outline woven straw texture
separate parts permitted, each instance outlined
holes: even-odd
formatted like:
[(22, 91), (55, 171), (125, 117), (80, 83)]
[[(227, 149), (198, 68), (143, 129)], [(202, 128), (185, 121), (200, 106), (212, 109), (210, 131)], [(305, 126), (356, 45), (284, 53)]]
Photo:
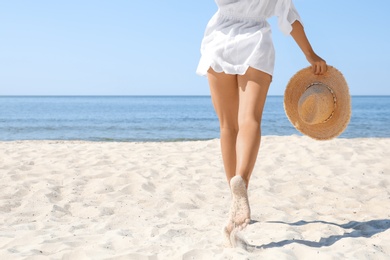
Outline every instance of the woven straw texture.
[[(346, 128), (350, 120), (351, 114), (351, 100), (347, 83), (342, 73), (332, 66), (328, 66), (328, 71), (323, 75), (315, 75), (310, 67), (305, 68), (297, 72), (290, 80), (287, 85), (284, 96), (284, 107), (287, 117), (297, 130), (298, 130), (303, 134), (317, 140), (328, 140), (339, 136)], [(298, 103), (300, 98), (305, 91), (312, 83), (321, 83), (329, 87), (333, 92), (336, 99), (336, 104), (333, 116), (327, 121), (322, 123), (310, 125), (304, 122), (300, 117), (298, 111)]]

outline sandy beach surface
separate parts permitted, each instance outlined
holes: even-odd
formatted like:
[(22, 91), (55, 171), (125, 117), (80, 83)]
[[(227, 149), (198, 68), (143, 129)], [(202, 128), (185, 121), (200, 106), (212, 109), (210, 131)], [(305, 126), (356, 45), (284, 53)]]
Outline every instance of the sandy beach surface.
[(243, 231), (237, 234), (238, 248), (223, 248), (222, 228), (227, 219), (231, 196), (224, 174), (218, 140), (185, 142), (138, 143), (66, 141), (22, 141), (0, 142), (0, 259), (173, 259), (390, 259), (390, 138), (338, 139), (322, 142), (299, 136), (274, 137), (268, 136), (262, 138), (262, 145), (249, 187), (249, 200), (251, 205), (252, 223)]

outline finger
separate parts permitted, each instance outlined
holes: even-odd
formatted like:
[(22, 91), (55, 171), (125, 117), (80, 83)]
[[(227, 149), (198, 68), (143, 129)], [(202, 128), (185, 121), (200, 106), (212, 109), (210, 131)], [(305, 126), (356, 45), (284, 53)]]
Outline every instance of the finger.
[(320, 64), (319, 69), (320, 70), (319, 74), (322, 75), (324, 74), (324, 68), (323, 64)]
[(327, 69), (327, 67), (326, 63), (322, 63), (321, 66), (321, 75), (326, 73)]
[(314, 63), (312, 66), (312, 70), (313, 74), (316, 74), (316, 66)]
[(321, 73), (321, 68), (318, 64), (316, 65), (315, 74), (318, 75)]
[(323, 74), (323, 65), (324, 64), (320, 63), (318, 65), (318, 74), (321, 75)]
[(322, 65), (323, 64), (319, 64), (318, 67), (318, 74), (321, 75), (323, 74), (324, 69)]

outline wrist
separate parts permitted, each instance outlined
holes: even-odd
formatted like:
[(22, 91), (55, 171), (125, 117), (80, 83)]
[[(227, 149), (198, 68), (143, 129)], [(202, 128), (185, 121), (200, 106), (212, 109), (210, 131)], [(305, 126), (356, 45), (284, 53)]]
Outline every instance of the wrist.
[(304, 55), (307, 57), (311, 57), (315, 55), (316, 55), (313, 49), (311, 47), (305, 50), (303, 50)]

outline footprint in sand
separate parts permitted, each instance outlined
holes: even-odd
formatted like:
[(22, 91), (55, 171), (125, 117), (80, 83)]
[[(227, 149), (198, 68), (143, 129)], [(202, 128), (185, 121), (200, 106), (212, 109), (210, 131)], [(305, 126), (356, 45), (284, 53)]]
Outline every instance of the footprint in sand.
[(244, 181), (241, 176), (236, 176), (231, 179), (230, 184), (232, 195), (232, 203), (230, 209), (228, 222), (223, 231), (224, 233), (226, 246), (232, 247), (235, 243), (234, 242), (235, 238), (234, 237), (237, 232), (243, 229), (249, 224), (250, 220), (250, 209), (247, 192), (246, 185)]

